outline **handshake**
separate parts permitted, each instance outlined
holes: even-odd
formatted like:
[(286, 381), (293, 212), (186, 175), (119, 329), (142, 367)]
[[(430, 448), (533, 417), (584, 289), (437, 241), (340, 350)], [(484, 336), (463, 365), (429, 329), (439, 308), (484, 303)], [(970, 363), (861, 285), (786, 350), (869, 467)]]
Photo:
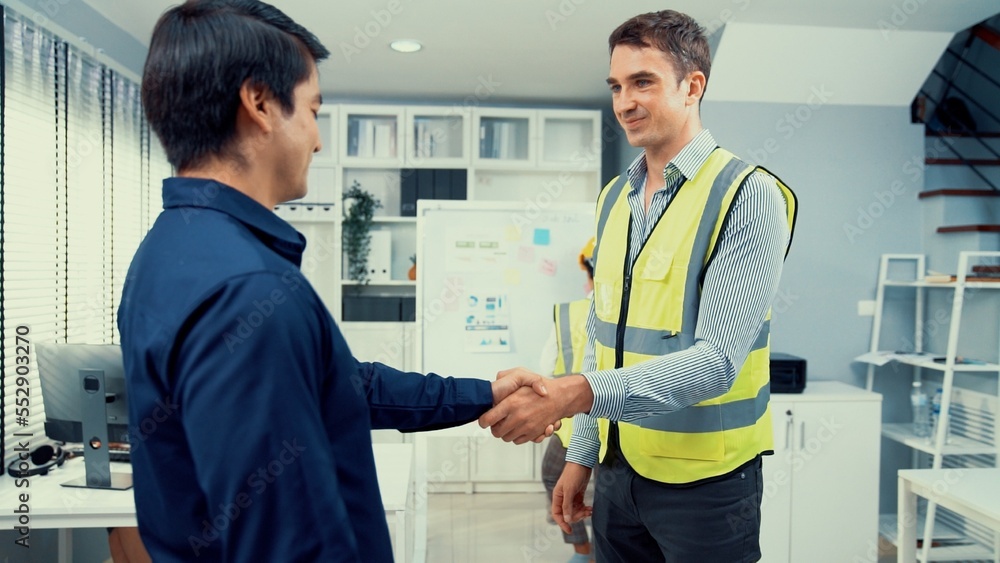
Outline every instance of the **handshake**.
[(499, 372), (496, 380), (492, 383), (493, 407), (479, 418), (479, 423), (482, 428), (490, 427), (494, 436), (519, 445), (529, 442), (540, 442), (560, 427), (560, 420), (581, 412), (589, 412), (593, 403), (593, 392), (588, 382), (582, 375), (576, 374), (563, 376), (556, 379), (546, 379), (524, 368), (519, 367)]

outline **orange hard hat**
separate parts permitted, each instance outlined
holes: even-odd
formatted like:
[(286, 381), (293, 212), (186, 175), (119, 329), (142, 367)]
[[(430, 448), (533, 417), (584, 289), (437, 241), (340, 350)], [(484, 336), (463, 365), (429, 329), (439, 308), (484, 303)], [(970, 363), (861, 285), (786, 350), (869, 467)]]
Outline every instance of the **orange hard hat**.
[(581, 250), (578, 260), (580, 268), (587, 271), (587, 264), (593, 265), (593, 254), (596, 242), (596, 237), (591, 237)]

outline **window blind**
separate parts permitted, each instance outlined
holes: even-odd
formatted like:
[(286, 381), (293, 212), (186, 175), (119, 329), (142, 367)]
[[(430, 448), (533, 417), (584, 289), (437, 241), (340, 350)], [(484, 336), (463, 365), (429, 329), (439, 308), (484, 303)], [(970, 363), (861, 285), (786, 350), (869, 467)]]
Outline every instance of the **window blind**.
[[(18, 348), (18, 327), (27, 327), (27, 333), (20, 336), (32, 344), (42, 341), (52, 341), (60, 337), (60, 312), (58, 296), (57, 166), (55, 96), (55, 71), (57, 42), (53, 36), (29, 22), (5, 11), (4, 21), (3, 166), (2, 184), (3, 244), (2, 263), (3, 277), (2, 298), (3, 316), (4, 426), (5, 444), (27, 440), (31, 450), (44, 442), (42, 401), (32, 349)], [(26, 350), (31, 358), (27, 375), (28, 385), (17, 385), (17, 358)], [(13, 447), (4, 447), (4, 468), (14, 456)], [(14, 440), (14, 432), (28, 435)], [(18, 399), (27, 399), (18, 406)]]
[[(143, 118), (139, 85), (7, 7), (3, 11), (3, 58), (0, 123), (0, 328), (2, 332), (2, 451), (5, 466), (15, 457), (13, 433), (31, 434), (30, 449), (47, 442), (43, 433), (44, 411), (33, 349), (25, 389), (18, 391), (18, 331), (31, 342), (119, 343), (115, 318), (125, 276), (135, 250), (161, 209), (160, 181), (172, 173), (162, 149)], [(17, 397), (27, 392), (31, 406), (27, 417), (18, 412)]]

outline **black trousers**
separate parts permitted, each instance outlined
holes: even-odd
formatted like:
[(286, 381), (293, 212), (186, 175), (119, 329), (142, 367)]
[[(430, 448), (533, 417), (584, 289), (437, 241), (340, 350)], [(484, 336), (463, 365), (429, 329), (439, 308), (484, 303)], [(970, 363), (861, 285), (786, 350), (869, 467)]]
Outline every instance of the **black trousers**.
[(760, 456), (732, 474), (703, 484), (685, 487), (665, 485), (638, 475), (619, 455), (608, 454), (595, 473), (596, 486), (592, 520), (596, 561), (600, 563), (632, 563), (643, 562), (686, 563), (737, 563), (758, 561), (761, 556), (759, 542), (761, 501), (763, 488)]

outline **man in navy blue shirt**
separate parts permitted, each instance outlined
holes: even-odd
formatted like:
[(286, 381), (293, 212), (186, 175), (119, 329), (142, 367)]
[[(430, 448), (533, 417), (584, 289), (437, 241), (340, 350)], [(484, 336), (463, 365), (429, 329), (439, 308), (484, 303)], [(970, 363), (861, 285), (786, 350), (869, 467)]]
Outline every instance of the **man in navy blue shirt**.
[(273, 7), (254, 0), (191, 0), (164, 13), (154, 29), (141, 90), (146, 114), (178, 175), (163, 182), (164, 209), (135, 255), (126, 280), (118, 319), (134, 429), (132, 459), (140, 536), (154, 561), (392, 561), (389, 536), (376, 478), (370, 435), (372, 427), (413, 431), (458, 425), (475, 419), (508, 394), (527, 384), (544, 394), (540, 381), (508, 378), (493, 383), (400, 372), (383, 365), (356, 362), (329, 312), (299, 269), (306, 240), (271, 211), (275, 204), (305, 196), (308, 164), (320, 145), (316, 115), (321, 103), (316, 64), (329, 54), (315, 36)]

